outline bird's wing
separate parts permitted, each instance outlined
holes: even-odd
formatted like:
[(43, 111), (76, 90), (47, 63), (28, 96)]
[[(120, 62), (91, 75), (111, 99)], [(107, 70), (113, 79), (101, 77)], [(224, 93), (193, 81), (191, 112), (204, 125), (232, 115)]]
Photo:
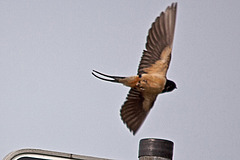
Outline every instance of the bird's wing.
[(120, 114), (123, 121), (126, 124), (130, 131), (132, 131), (134, 135), (138, 130), (144, 121), (149, 112), (152, 107), (157, 96), (157, 94), (150, 103), (147, 104), (147, 106), (144, 106), (144, 99), (145, 99), (141, 92), (133, 88), (131, 88), (127, 96), (126, 100), (122, 106), (121, 111), (120, 109)]
[(176, 16), (177, 7), (177, 3), (173, 3), (172, 5), (167, 7), (167, 9), (158, 16), (155, 21), (152, 25), (148, 33), (146, 46), (146, 50), (144, 50), (141, 59), (138, 69), (138, 76), (139, 74), (148, 73), (157, 73), (161, 74), (165, 76), (167, 72), (171, 58), (171, 54), (174, 35)]

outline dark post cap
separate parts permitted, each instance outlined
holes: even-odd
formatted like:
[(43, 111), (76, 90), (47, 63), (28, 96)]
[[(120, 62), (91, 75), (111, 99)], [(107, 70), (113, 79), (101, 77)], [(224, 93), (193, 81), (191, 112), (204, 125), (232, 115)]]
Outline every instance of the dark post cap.
[(173, 149), (174, 143), (172, 141), (161, 139), (148, 138), (146, 139), (142, 139), (140, 140), (139, 149), (139, 157), (146, 156), (153, 156), (165, 158), (172, 159), (173, 153)]

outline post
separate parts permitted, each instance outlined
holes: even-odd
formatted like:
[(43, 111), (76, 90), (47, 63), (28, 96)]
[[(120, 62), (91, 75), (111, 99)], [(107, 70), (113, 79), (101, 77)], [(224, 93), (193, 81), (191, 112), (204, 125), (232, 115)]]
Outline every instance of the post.
[(142, 139), (140, 140), (139, 149), (139, 160), (172, 160), (173, 154), (173, 148), (174, 144), (172, 141), (161, 139), (148, 138), (146, 139)]

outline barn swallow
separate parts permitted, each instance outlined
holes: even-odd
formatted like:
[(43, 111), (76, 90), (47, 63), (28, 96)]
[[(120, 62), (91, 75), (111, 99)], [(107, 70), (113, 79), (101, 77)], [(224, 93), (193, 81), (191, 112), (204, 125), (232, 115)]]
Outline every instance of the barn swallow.
[(169, 66), (171, 58), (175, 26), (177, 7), (177, 3), (172, 3), (172, 5), (166, 8), (165, 12), (161, 12), (160, 16), (158, 16), (152, 24), (147, 37), (146, 48), (143, 52), (138, 69), (137, 75), (128, 77), (111, 76), (97, 71), (93, 70), (92, 74), (96, 77), (102, 80), (112, 82), (120, 83), (131, 88), (127, 96), (126, 100), (122, 106), (120, 112), (121, 118), (134, 136), (144, 121), (150, 110), (153, 106), (156, 99), (159, 94), (172, 91), (176, 89), (176, 85), (173, 81), (169, 80), (166, 76)]

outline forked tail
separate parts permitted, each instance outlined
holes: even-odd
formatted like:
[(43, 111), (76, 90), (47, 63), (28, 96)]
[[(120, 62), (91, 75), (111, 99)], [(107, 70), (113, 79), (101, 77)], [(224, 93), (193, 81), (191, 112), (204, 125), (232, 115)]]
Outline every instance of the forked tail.
[[(97, 78), (102, 80), (111, 82), (120, 83), (119, 80), (122, 79), (126, 78), (126, 77), (112, 76), (105, 74), (102, 73), (95, 70), (93, 70), (92, 72), (92, 76), (93, 75)], [(104, 77), (101, 77), (102, 75)], [(100, 74), (101, 76), (99, 76)], [(106, 77), (108, 78), (105, 78)]]

